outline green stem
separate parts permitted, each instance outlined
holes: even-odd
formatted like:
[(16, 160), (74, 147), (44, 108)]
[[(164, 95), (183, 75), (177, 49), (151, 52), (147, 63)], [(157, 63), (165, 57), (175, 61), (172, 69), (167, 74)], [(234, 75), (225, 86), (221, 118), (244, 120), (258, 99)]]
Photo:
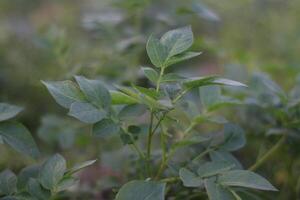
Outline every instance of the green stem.
[(202, 158), (207, 154), (214, 150), (214, 148), (209, 148), (207, 149), (193, 159), (192, 158), (192, 162), (193, 162)]
[(152, 136), (152, 132), (153, 122), (154, 114), (151, 110), (150, 121), (150, 123), (148, 133), (147, 148), (147, 158), (150, 158), (151, 154), (151, 150)]
[(163, 127), (161, 124), (161, 130), (162, 128), (161, 135), (161, 140), (162, 156), (162, 160), (158, 171), (155, 177), (157, 179), (159, 178), (165, 168), (165, 167), (167, 163), (166, 147), (165, 138), (165, 132)]
[(285, 135), (283, 135), (280, 140), (278, 140), (276, 144), (265, 154), (258, 160), (257, 159), (256, 163), (249, 168), (250, 171), (254, 171), (259, 168), (262, 164), (272, 157), (280, 147), (284, 144), (285, 140)]
[(175, 98), (172, 102), (174, 104), (186, 94), (189, 90), (184, 90), (176, 97)]
[(180, 180), (180, 177), (171, 177), (163, 179), (160, 180), (161, 182), (170, 183), (176, 182)]
[(159, 77), (157, 81), (157, 85), (156, 90), (158, 92), (160, 88), (160, 85), (162, 77), (164, 73), (165, 67), (162, 67), (160, 73)]

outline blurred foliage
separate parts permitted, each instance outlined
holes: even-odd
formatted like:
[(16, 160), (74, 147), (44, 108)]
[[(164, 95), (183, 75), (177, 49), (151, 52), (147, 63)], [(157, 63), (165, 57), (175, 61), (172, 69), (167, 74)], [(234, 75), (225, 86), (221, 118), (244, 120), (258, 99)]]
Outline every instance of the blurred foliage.
[[(223, 109), (221, 114), (241, 124), (247, 133), (249, 148), (238, 153), (237, 157), (241, 159), (244, 165), (251, 165), (258, 155), (262, 154), (277, 141), (276, 131), (288, 128), (290, 132), (286, 146), (282, 147), (280, 153), (259, 170), (282, 189), (275, 199), (299, 199), (300, 188), (299, 169), (300, 169), (298, 128), (285, 124), (286, 121), (296, 123), (292, 126), (298, 126), (299, 106), (292, 110), (288, 106), (296, 102), (299, 95), (299, 75), (300, 28), (297, 24), (300, 20), (300, 1), (294, 0), (184, 0), (71, 0), (0, 0), (0, 100), (23, 106), (25, 110), (19, 118), (33, 133), (40, 146), (45, 146), (44, 153), (61, 152), (73, 163), (97, 156), (104, 150), (109, 151), (101, 156), (101, 166), (90, 171), (97, 174), (98, 181), (87, 171), (84, 177), (82, 193), (92, 194), (103, 199), (111, 194), (110, 189), (122, 181), (122, 173), (118, 167), (122, 164), (122, 170), (129, 170), (130, 163), (126, 160), (130, 153), (126, 150), (111, 151), (112, 146), (121, 147), (120, 140), (112, 139), (105, 141), (91, 139), (88, 128), (83, 128), (81, 124), (61, 115), (65, 112), (56, 105), (39, 80), (62, 80), (71, 78), (74, 74), (81, 74), (94, 79), (99, 78), (107, 82), (127, 85), (132, 82), (145, 86), (151, 85), (138, 69), (142, 66), (147, 66), (151, 63), (146, 56), (145, 42), (149, 35), (162, 33), (171, 28), (191, 24), (196, 37), (192, 50), (204, 52), (199, 59), (176, 65), (173, 70), (183, 75), (204, 75), (218, 73), (223, 73), (229, 78), (251, 84), (247, 92), (236, 90), (226, 90), (224, 91), (251, 103), (234, 108), (235, 112)], [(0, 168), (12, 167), (18, 170), (32, 161), (18, 159), (15, 152), (0, 145), (0, 150), (6, 156), (0, 157)], [(280, 94), (284, 93), (288, 100), (282, 102), (282, 97), (275, 92), (266, 92), (265, 82), (275, 82), (274, 90), (280, 89)], [(111, 157), (119, 157), (120, 163), (110, 160)], [(90, 188), (102, 188), (101, 192)], [(209, 130), (215, 127), (203, 127)], [(270, 136), (265, 134), (273, 131)], [(112, 175), (113, 179), (106, 177)]]

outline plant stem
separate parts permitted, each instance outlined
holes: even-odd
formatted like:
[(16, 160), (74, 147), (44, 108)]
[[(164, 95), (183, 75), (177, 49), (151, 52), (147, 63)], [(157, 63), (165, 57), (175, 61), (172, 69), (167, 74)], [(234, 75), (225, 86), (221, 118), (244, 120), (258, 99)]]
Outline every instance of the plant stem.
[(156, 90), (158, 92), (160, 88), (160, 85), (162, 77), (164, 73), (165, 67), (163, 67), (165, 66), (161, 67), (161, 69), (159, 77), (157, 81), (157, 85)]
[(147, 162), (147, 166), (148, 170), (147, 170), (149, 175), (151, 175), (150, 165), (151, 157), (151, 153), (152, 137), (152, 133), (153, 121), (154, 115), (153, 111), (151, 111), (150, 118), (150, 122), (148, 131), (147, 146), (147, 156), (146, 158)]
[(151, 112), (150, 117), (150, 121), (148, 133), (147, 148), (147, 158), (149, 158), (151, 154), (151, 149), (152, 137), (152, 133), (153, 121), (154, 115), (152, 111)]
[(184, 90), (176, 97), (175, 98), (172, 102), (174, 104), (186, 94), (189, 90)]
[(276, 144), (265, 154), (257, 161), (256, 162), (256, 163), (249, 168), (250, 171), (254, 171), (259, 168), (262, 164), (272, 157), (280, 147), (284, 144), (285, 140), (285, 135), (283, 135), (280, 140), (278, 140)]
[(178, 177), (171, 177), (163, 179), (160, 180), (161, 182), (170, 183), (179, 181), (181, 179)]
[(214, 148), (209, 148), (207, 149), (193, 159), (192, 158), (192, 162), (200, 159), (210, 152), (214, 150)]
[(132, 145), (131, 143), (132, 148), (137, 152), (141, 159), (145, 159), (145, 155), (144, 154), (140, 149), (135, 143), (134, 141)]
[(167, 160), (166, 149), (165, 138), (165, 134), (163, 126), (161, 125), (162, 132), (161, 133), (161, 140), (162, 156), (162, 160), (158, 171), (155, 177), (157, 179), (159, 178), (163, 171), (166, 165)]

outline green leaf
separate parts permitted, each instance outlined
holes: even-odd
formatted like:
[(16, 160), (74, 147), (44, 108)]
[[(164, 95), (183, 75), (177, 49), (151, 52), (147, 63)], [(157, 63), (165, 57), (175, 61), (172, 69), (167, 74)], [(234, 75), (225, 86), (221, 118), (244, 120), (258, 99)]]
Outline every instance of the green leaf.
[(40, 200), (47, 200), (49, 199), (51, 194), (50, 193), (50, 192), (42, 188), (40, 184), (37, 179), (30, 178), (30, 179), (27, 186), (27, 190), (29, 194), (36, 198)]
[(100, 137), (102, 138), (114, 136), (114, 135), (118, 134), (120, 130), (120, 126), (113, 121), (114, 120), (108, 119), (102, 119), (102, 120), (93, 125), (93, 129), (92, 132), (94, 136)]
[(203, 178), (213, 176), (219, 174), (220, 174), (231, 169), (235, 166), (234, 164), (222, 161), (213, 161), (211, 162), (207, 162), (200, 166), (197, 171), (198, 175)]
[(167, 83), (178, 82), (184, 80), (185, 78), (177, 74), (173, 73), (169, 73), (164, 75), (163, 76), (161, 80), (161, 83)]
[(208, 137), (198, 136), (194, 136), (189, 138), (188, 138), (180, 140), (180, 141), (174, 143), (174, 145), (172, 145), (172, 149), (175, 149), (188, 146), (197, 144), (208, 141), (209, 139)]
[(39, 174), (39, 171), (40, 167), (36, 165), (31, 165), (33, 166), (24, 167), (18, 175), (18, 179), (17, 186), (18, 190), (22, 190), (26, 189), (26, 187), (30, 178), (37, 178)]
[(187, 52), (180, 54), (172, 57), (167, 60), (166, 66), (168, 66), (184, 61), (195, 57), (200, 55), (203, 52)]
[(159, 75), (154, 69), (147, 67), (142, 67), (142, 70), (144, 74), (151, 82), (156, 83), (159, 77)]
[(8, 195), (13, 194), (16, 190), (17, 182), (17, 178), (15, 174), (11, 171), (10, 170), (6, 170), (0, 173), (0, 194)]
[(185, 168), (181, 168), (179, 172), (180, 179), (182, 180), (184, 186), (187, 187), (202, 187), (204, 183), (202, 179), (198, 176), (189, 170)]
[(184, 81), (183, 84), (187, 89), (190, 89), (199, 87), (207, 85), (217, 85), (232, 86), (247, 87), (245, 84), (235, 81), (227, 79), (221, 78), (219, 78), (215, 76), (208, 76), (204, 77), (198, 77), (190, 78)]
[(48, 159), (41, 167), (39, 177), (39, 181), (42, 185), (45, 188), (51, 190), (55, 190), (58, 184), (62, 179), (66, 170), (66, 162), (64, 158), (59, 154), (55, 154), (55, 155)]
[(121, 92), (113, 90), (108, 91), (110, 92), (111, 97), (112, 101), (112, 105), (116, 105), (129, 104), (134, 104), (139, 102), (135, 99)]
[(88, 160), (90, 161), (86, 161), (75, 165), (70, 169), (67, 171), (67, 174), (73, 174), (79, 171), (84, 168), (88, 167), (94, 164), (97, 160)]
[(59, 192), (64, 191), (68, 189), (73, 186), (79, 182), (79, 179), (78, 178), (70, 177), (66, 177), (62, 179), (58, 184), (56, 190), (56, 192)]
[(75, 78), (80, 88), (85, 95), (88, 101), (99, 108), (101, 108), (108, 111), (111, 104), (111, 97), (109, 92), (103, 84), (98, 80), (91, 80), (86, 78), (82, 76), (75, 76)]
[(167, 110), (171, 108), (166, 106), (162, 104), (158, 101), (151, 97), (143, 94), (138, 91), (132, 89), (127, 87), (118, 86), (118, 89), (135, 99), (140, 103), (146, 105), (150, 108), (154, 110)]
[(203, 115), (199, 115), (194, 118), (193, 121), (194, 124), (199, 124), (205, 122), (209, 122), (219, 124), (225, 124), (229, 122), (223, 117), (221, 116), (213, 116), (202, 114)]
[(150, 97), (157, 100), (159, 98), (160, 94), (160, 93), (153, 88), (146, 88), (138, 86), (133, 85), (133, 88), (137, 90), (138, 92), (142, 94)]
[(189, 78), (183, 81), (183, 85), (187, 88), (190, 89), (203, 86), (208, 85), (210, 85), (212, 81), (216, 79), (218, 77), (216, 76), (207, 76), (203, 77), (197, 77)]
[(222, 161), (231, 163), (235, 165), (236, 166), (232, 169), (243, 169), (243, 167), (241, 163), (230, 153), (226, 151), (218, 150), (214, 151), (213, 151), (209, 153), (210, 157), (212, 161)]
[(222, 185), (231, 186), (243, 187), (255, 189), (273, 191), (277, 191), (277, 189), (269, 183), (266, 179), (255, 173), (250, 171), (244, 170), (233, 170), (225, 173), (220, 176), (218, 180)]
[(241, 148), (246, 144), (246, 140), (244, 130), (240, 127), (239, 126), (234, 124), (229, 123), (224, 126), (224, 142), (220, 145), (220, 149), (222, 149), (228, 151), (233, 151), (237, 150)]
[(210, 85), (212, 86), (208, 86), (202, 87), (199, 89), (200, 93), (200, 97), (202, 105), (206, 107), (204, 108), (209, 108), (210, 106), (215, 104), (219, 102), (221, 98), (221, 91), (220, 87), (215, 85)]
[(83, 101), (85, 100), (84, 95), (79, 89), (76, 84), (71, 81), (67, 80), (65, 81), (59, 81), (53, 82), (47, 81), (42, 81), (42, 82), (47, 88), (50, 93), (58, 104), (66, 108), (70, 108), (71, 104), (77, 101)]
[(24, 154), (31, 156), (36, 159), (40, 154), (36, 144), (30, 133), (27, 129), (26, 127), (19, 123), (15, 122), (3, 122), (1, 123), (0, 124), (0, 134), (4, 142), (5, 143), (9, 145), (17, 151)]
[(162, 44), (159, 40), (155, 38), (151, 35), (148, 40), (146, 47), (147, 53), (153, 65), (160, 68), (163, 67), (165, 67), (165, 62), (168, 56), (168, 51), (167, 47)]
[(96, 107), (89, 103), (80, 102), (76, 102), (71, 105), (68, 115), (72, 116), (85, 123), (93, 124), (101, 120), (107, 116), (107, 112), (106, 111), (101, 109), (97, 109)]
[(119, 113), (118, 116), (121, 120), (125, 120), (129, 118), (132, 118), (139, 117), (144, 114), (147, 110), (147, 107), (145, 105), (139, 104), (131, 104), (133, 105), (128, 105), (123, 108), (122, 109)]
[(116, 196), (115, 200), (164, 200), (165, 190), (166, 184), (152, 181), (139, 181), (135, 180), (127, 183), (121, 188)]
[(235, 200), (235, 198), (231, 193), (231, 192), (222, 186), (217, 183), (216, 182), (216, 178), (214, 177), (212, 177), (208, 179), (205, 179), (205, 186), (209, 199), (210, 200)]
[(161, 37), (160, 42), (166, 47), (167, 47), (168, 52), (168, 56), (167, 57), (169, 58), (173, 56), (181, 53), (188, 49), (193, 43), (193, 34), (191, 28), (191, 26), (185, 26), (187, 27), (182, 27), (177, 29), (171, 30), (167, 32)]
[(0, 103), (0, 122), (6, 120), (10, 119), (14, 117), (24, 109), (18, 106), (13, 105), (5, 103)]

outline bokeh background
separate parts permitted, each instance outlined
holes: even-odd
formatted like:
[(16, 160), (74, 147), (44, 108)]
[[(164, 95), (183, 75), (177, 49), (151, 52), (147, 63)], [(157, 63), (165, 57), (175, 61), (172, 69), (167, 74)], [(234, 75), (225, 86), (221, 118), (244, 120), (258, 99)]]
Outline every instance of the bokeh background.
[[(195, 37), (195, 43), (192, 48), (203, 53), (199, 58), (175, 66), (174, 70), (186, 75), (220, 74), (246, 83), (253, 73), (265, 73), (287, 91), (295, 86), (300, 67), (300, 1), (295, 0), (160, 0), (19, 0), (0, 0), (0, 101), (21, 105), (27, 109), (18, 117), (31, 131), (45, 154), (59, 151), (64, 153), (71, 162), (98, 157), (101, 150), (113, 148), (108, 144), (91, 138), (86, 127), (74, 120), (66, 116), (66, 111), (57, 106), (39, 80), (62, 80), (69, 79), (76, 74), (81, 74), (94, 79), (99, 78), (109, 83), (123, 83), (135, 82), (146, 84), (138, 68), (151, 65), (145, 53), (145, 43), (150, 34), (161, 34), (170, 29), (191, 24)], [(276, 185), (284, 190), (275, 196), (279, 199), (295, 199), (300, 187), (299, 177), (300, 163), (297, 159), (299, 151), (295, 148), (292, 154), (289, 149), (272, 161), (269, 167), (261, 170)], [(106, 175), (113, 175), (118, 180), (117, 172), (111, 167), (100, 167), (91, 169), (83, 178), (96, 186), (94, 190), (101, 187), (103, 192), (112, 180), (102, 186)], [(18, 154), (1, 146), (0, 151), (6, 152), (0, 157), (0, 169), (10, 167), (16, 170), (33, 161), (20, 159)], [(257, 146), (261, 145), (259, 133), (249, 133), (257, 136), (249, 136), (250, 142), (247, 149), (238, 156), (247, 164), (254, 160), (257, 153)], [(114, 163), (109, 157), (114, 156), (115, 160), (121, 155), (111, 151), (101, 157), (102, 161)], [(92, 174), (97, 174), (97, 180), (89, 180), (95, 178)], [(250, 130), (256, 132), (255, 128)]]

